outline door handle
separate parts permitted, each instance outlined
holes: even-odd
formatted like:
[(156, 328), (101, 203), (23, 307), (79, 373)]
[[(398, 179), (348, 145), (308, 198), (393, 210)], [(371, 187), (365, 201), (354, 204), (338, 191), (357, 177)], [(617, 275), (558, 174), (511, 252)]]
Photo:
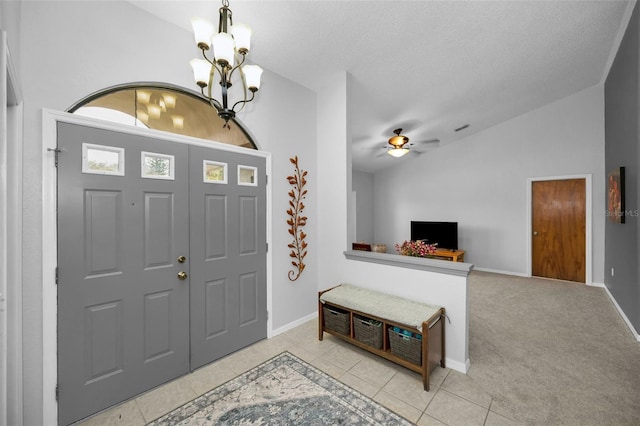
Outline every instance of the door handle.
[(534, 236), (537, 236), (538, 234), (537, 230), (536, 232), (535, 230), (533, 233)]
[(177, 259), (179, 263), (184, 263), (186, 261), (186, 257), (182, 255), (179, 255)]
[(184, 271), (180, 271), (177, 275), (178, 279), (181, 280), (186, 280), (188, 278), (188, 274)]

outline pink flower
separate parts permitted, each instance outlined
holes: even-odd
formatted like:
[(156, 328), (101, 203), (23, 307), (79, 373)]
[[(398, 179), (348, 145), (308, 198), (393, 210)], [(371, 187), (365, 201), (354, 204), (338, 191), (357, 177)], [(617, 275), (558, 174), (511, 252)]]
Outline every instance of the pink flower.
[(437, 246), (437, 244), (429, 244), (421, 240), (416, 241), (405, 241), (401, 244), (395, 244), (396, 251), (402, 255), (417, 257), (426, 257), (435, 254)]

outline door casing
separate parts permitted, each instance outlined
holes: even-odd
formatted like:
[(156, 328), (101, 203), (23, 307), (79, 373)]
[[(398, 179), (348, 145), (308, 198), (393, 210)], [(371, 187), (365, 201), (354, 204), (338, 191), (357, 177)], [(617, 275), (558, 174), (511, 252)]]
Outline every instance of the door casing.
[(563, 180), (574, 179), (585, 179), (586, 201), (586, 253), (585, 266), (586, 270), (585, 285), (593, 285), (592, 278), (592, 174), (580, 174), (578, 175), (554, 176), (527, 178), (527, 210), (527, 221), (526, 230), (527, 234), (525, 239), (526, 243), (527, 276), (532, 277), (532, 235), (533, 231), (532, 226), (532, 190), (533, 182), (538, 181)]
[[(43, 372), (42, 392), (43, 408), (43, 424), (57, 424), (58, 413), (56, 400), (57, 370), (57, 290), (55, 280), (55, 272), (57, 264), (57, 222), (56, 215), (57, 195), (55, 158), (57, 143), (57, 122), (63, 122), (136, 135), (160, 137), (167, 141), (219, 149), (242, 154), (247, 154), (265, 158), (267, 176), (271, 175), (271, 154), (263, 151), (253, 151), (226, 144), (202, 140), (190, 137), (103, 121), (47, 109), (43, 109), (42, 146), (42, 249), (42, 284)], [(267, 184), (266, 193), (266, 238), (268, 243), (272, 241), (271, 212), (272, 193), (271, 185)], [(272, 312), (272, 251), (267, 251), (267, 311)], [(272, 337), (272, 315), (269, 315), (267, 321), (267, 338)]]

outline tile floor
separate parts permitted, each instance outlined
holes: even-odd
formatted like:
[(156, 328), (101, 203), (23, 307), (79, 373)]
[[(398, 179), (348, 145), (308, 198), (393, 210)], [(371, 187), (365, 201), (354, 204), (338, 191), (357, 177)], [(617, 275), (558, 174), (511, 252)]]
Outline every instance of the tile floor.
[(474, 385), (465, 375), (453, 370), (437, 367), (432, 374), (429, 393), (423, 390), (420, 375), (325, 334), (323, 342), (317, 339), (317, 321), (313, 320), (268, 340), (264, 340), (202, 368), (94, 416), (78, 424), (83, 426), (104, 425), (143, 425), (286, 350), (369, 397), (418, 425), (478, 425), (491, 426), (516, 424), (493, 406), (492, 398)]

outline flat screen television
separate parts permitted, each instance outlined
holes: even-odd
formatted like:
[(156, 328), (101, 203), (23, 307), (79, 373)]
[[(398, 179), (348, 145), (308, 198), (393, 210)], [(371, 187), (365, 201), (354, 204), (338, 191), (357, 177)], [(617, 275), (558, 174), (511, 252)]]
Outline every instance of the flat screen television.
[(425, 240), (427, 243), (432, 244), (437, 243), (438, 248), (457, 250), (458, 248), (458, 222), (452, 222), (418, 221), (411, 221), (411, 240)]

